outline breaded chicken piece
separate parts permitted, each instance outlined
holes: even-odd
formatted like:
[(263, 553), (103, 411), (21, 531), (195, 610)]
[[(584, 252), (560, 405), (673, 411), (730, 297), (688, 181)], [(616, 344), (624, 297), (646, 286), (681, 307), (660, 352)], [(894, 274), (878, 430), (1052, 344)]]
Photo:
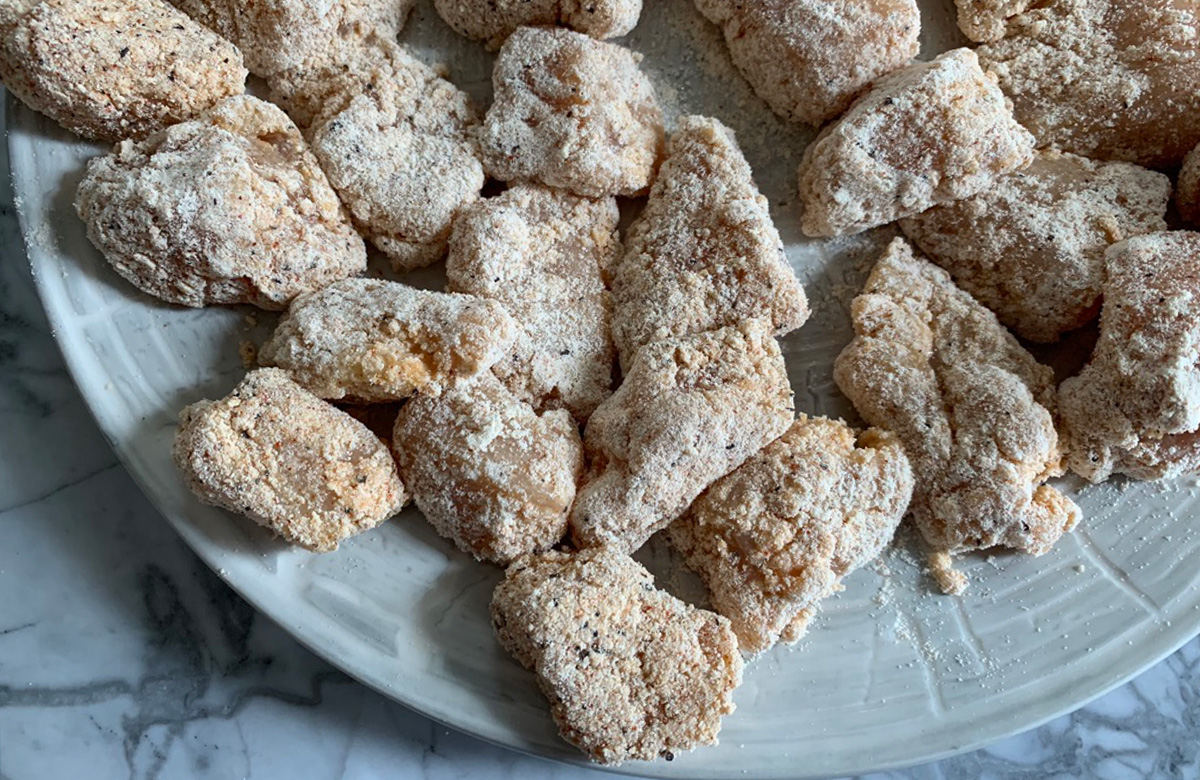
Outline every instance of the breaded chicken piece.
[(625, 35), (636, 26), (642, 7), (642, 0), (433, 0), (437, 12), (448, 25), (461, 35), (476, 40), (484, 41), (489, 50), (497, 50), (509, 35), (521, 26), (559, 26), (569, 28), (598, 39), (606, 39)]
[(621, 386), (590, 418), (583, 439), (590, 466), (571, 513), (572, 537), (581, 548), (609, 544), (628, 553), (640, 548), (651, 535), (677, 518), (708, 485), (734, 469), (787, 430), (795, 415), (784, 361), (768, 324), (761, 320), (749, 320), (738, 325), (694, 335), (653, 342), (640, 350)]
[(1164, 219), (1172, 185), (1166, 176), (1126, 163), (1104, 163), (1054, 151), (1038, 152), (1029, 168), (998, 179), (990, 188), (974, 196), (931, 209), (899, 223), (907, 237), (954, 278), (956, 283), (997, 314), (1000, 321), (1031, 342), (1053, 342), (1064, 333), (1084, 325), (1098, 317), (1105, 249), (1112, 244), (1129, 237), (1167, 229)]
[(653, 576), (634, 560), (608, 547), (576, 553), (551, 552), (517, 560), (494, 592), (490, 611), (497, 639), (524, 666), (535, 673), (563, 738), (601, 764), (616, 765), (628, 760), (651, 760), (716, 742), (722, 717), (736, 709), (731, 696), (742, 680), (743, 663), (734, 634), (726, 618), (693, 607), (654, 587)]
[(709, 487), (684, 515), (668, 528), (669, 539), (708, 586), (715, 609), (730, 620), (744, 654), (759, 654), (780, 641), (790, 644), (802, 637), (820, 600), (835, 590), (843, 577), (876, 557), (888, 545), (909, 504), (913, 489), (913, 472), (897, 437), (875, 428), (860, 434), (839, 421), (801, 416), (787, 432), (741, 466)]
[(1178, 176), (1175, 194), (1175, 199), (1180, 217), (1193, 226), (1200, 227), (1200, 144), (1185, 157)]
[(504, 565), (521, 555), (543, 551), (560, 542), (567, 532), (567, 517), (583, 467), (582, 445), (576, 423), (564, 409), (538, 414), (486, 371), (474, 380), (463, 383), (437, 397), (419, 396), (406, 403), (396, 421), (392, 445), (403, 477), (421, 511), (439, 533), (476, 558)]
[(1194, 0), (1046, 0), (1010, 21), (1006, 38), (977, 49), (982, 64), (998, 76), (1000, 86), (1012, 100), (1016, 118), (1036, 136), (1039, 147), (1052, 146), (1097, 159), (1122, 160), (1160, 169), (1176, 165), (1200, 140), (1200, 125), (1194, 119), (1200, 111), (1200, 91), (1194, 87), (1200, 79), (1200, 5)]
[(751, 317), (767, 318), (778, 336), (802, 326), (809, 314), (806, 296), (785, 255), (782, 240), (772, 220), (767, 199), (758, 192), (749, 167), (731, 131), (718, 120), (692, 116), (680, 120), (645, 209), (629, 231), (626, 250), (615, 270), (612, 282), (614, 303), (613, 336), (624, 368), (629, 369), (638, 350), (648, 342), (692, 334), (732, 325)]
[(30, 107), (85, 138), (113, 142), (128, 138), (138, 139), (177, 122), (190, 119), (226, 97), (243, 93), (247, 72), (240, 53), (233, 45), (160, 0), (47, 0), (40, 2), (0, 1), (0, 79), (11, 92)]
[(816, 126), (841, 114), (872, 81), (909, 63), (919, 52), (920, 14), (915, 0), (695, 0), (700, 11), (722, 29), (734, 64), (770, 108), (784, 118)]
[(321, 398), (332, 399), (350, 398), (367, 402), (397, 401), (418, 392), (435, 396), (462, 381), (486, 372), (511, 349), (518, 326), (500, 303), (471, 296), (422, 290), (390, 281), (360, 278), (338, 282), (295, 301), (259, 354), (261, 364), (286, 369), (293, 379)]
[(147, 293), (171, 302), (196, 307), (212, 304), (250, 303), (265, 309), (282, 309), (297, 295), (365, 271), (366, 249), (296, 127), (279, 108), (248, 95), (227, 98), (196, 119), (170, 127), (139, 142), (122, 141), (111, 154), (91, 160), (76, 197), (76, 209), (88, 227), (88, 236), (118, 273)]
[(827, 127), (806, 150), (799, 168), (799, 191), (804, 210), (801, 228), (810, 237), (830, 237), (855, 233), (924, 211), (935, 205), (968, 197), (991, 187), (998, 177), (1027, 166), (1033, 159), (1033, 137), (1014, 120), (1006, 100), (992, 79), (981, 70), (974, 52), (958, 48), (929, 63), (920, 63), (883, 77), (835, 123)]
[(1036, 0), (955, 0), (958, 12), (958, 26), (966, 37), (975, 42), (994, 42), (1004, 37), (1008, 20), (1023, 13), (1033, 4)]
[(373, 36), (394, 41), (416, 0), (252, 0), (169, 0), (178, 8), (199, 22), (233, 42), (243, 51), (250, 71), (263, 78), (294, 68), (312, 69), (317, 67), (347, 39)]
[(903, 443), (917, 477), (911, 513), (933, 551), (953, 554), (1000, 545), (1037, 556), (1045, 552), (1080, 518), (1080, 510), (1066, 497), (1043, 481), (1063, 473), (1063, 452), (1055, 428), (1054, 372), (1034, 359), (990, 312), (953, 284), (948, 273), (919, 257), (903, 239), (896, 239), (876, 264), (861, 295), (851, 305), (856, 336), (835, 361), (835, 380), (869, 424), (894, 432)]
[(229, 396), (217, 401), (201, 401), (182, 410), (172, 456), (192, 491), (204, 502), (246, 516), (289, 541), (316, 552), (335, 551), (342, 540), (375, 527), (399, 511), (407, 500), (392, 457), (381, 441), (362, 424), (293, 383), (283, 371), (262, 368), (247, 375)]
[(446, 268), (450, 290), (498, 300), (521, 325), (513, 351), (492, 369), (508, 388), (538, 409), (567, 408), (581, 424), (611, 394), (615, 355), (610, 332), (611, 302), (605, 279), (622, 248), (617, 230), (619, 212), (614, 198), (592, 200), (534, 185), (519, 185), (497, 197), (480, 201), (455, 221)]
[(481, 138), (484, 167), (488, 174), (503, 181), (534, 181), (589, 197), (642, 194), (651, 182), (664, 137), (663, 120), (652, 85), (638, 67), (639, 56), (620, 46), (601, 42), (570, 30), (528, 27), (516, 30), (501, 48), (493, 74), (495, 99), (485, 118)]
[(1073, 471), (1096, 483), (1118, 471), (1137, 476), (1122, 464), (1126, 452), (1135, 451), (1133, 460), (1149, 458), (1151, 462), (1174, 456), (1184, 457), (1191, 438), (1156, 445), (1162, 437), (1193, 433), (1200, 429), (1200, 317), (1195, 306), (1200, 287), (1200, 233), (1178, 231), (1139, 236), (1115, 245), (1107, 251), (1100, 336), (1089, 364), (1077, 376), (1063, 382), (1060, 391), (1061, 418), (1072, 449), (1067, 463)]

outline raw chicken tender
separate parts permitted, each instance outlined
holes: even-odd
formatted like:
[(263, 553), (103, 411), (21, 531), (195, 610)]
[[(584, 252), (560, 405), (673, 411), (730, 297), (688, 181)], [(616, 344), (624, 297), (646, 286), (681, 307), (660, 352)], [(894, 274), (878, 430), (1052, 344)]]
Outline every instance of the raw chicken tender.
[(572, 536), (581, 547), (608, 545), (629, 552), (641, 547), (650, 536), (677, 518), (708, 485), (725, 475), (786, 431), (794, 416), (791, 391), (782, 355), (767, 322), (752, 319), (737, 326), (648, 344), (640, 350), (621, 386), (590, 418), (583, 438), (590, 467), (571, 513)]
[(437, 397), (420, 396), (409, 401), (397, 417), (392, 444), (403, 477), (421, 511), (440, 534), (477, 558), (505, 565), (523, 554), (544, 551), (560, 541), (567, 532), (567, 516), (583, 466), (579, 428), (564, 409), (538, 414), (487, 372), (475, 380), (461, 385)]
[(956, 283), (997, 314), (999, 320), (1023, 337), (1036, 342), (1055, 342), (1062, 333), (1082, 326), (1098, 317), (1105, 249), (1112, 244), (1133, 236), (1167, 229), (1164, 219), (1172, 185), (1167, 177), (1127, 163), (1103, 163), (1072, 155), (1051, 151), (1038, 152), (1030, 168), (998, 179), (993, 186), (975, 196), (934, 208), (900, 222), (905, 234), (929, 257), (953, 276)]
[(171, 0), (172, 4), (237, 45), (245, 55), (248, 68), (256, 75), (266, 78), (285, 70), (295, 68), (311, 69), (317, 67), (346, 39), (376, 36), (381, 39), (394, 40), (416, 0), (199, 0)]
[(1036, 0), (955, 0), (958, 11), (958, 26), (969, 39), (976, 42), (989, 42), (996, 41), (1004, 37), (1008, 20), (1025, 12)]
[(338, 399), (348, 397), (369, 403), (402, 399), (418, 392), (432, 395), (485, 372), (510, 351), (518, 327), (500, 303), (471, 296), (425, 291), (387, 280), (355, 279), (343, 281), (297, 299), (282, 319), (272, 337), (260, 350), (260, 363), (286, 369), (293, 379), (321, 398)]
[(599, 39), (623, 36), (635, 27), (642, 9), (642, 0), (434, 0), (435, 9), (445, 22), (457, 32), (469, 38), (484, 41), (489, 49), (497, 49), (510, 34), (521, 26), (556, 25), (566, 27)]
[(283, 309), (294, 296), (366, 270), (366, 249), (296, 127), (279, 108), (250, 96), (228, 97), (195, 120), (170, 127), (139, 142), (123, 140), (111, 154), (91, 160), (76, 198), (76, 209), (88, 227), (88, 236), (118, 273), (145, 292), (171, 302), (196, 307), (212, 304), (250, 303), (266, 309)]
[(876, 557), (889, 543), (909, 504), (913, 489), (913, 474), (898, 438), (876, 428), (860, 434), (841, 422), (802, 416), (784, 434), (736, 470), (714, 483), (668, 531), (672, 544), (682, 552), (687, 563), (707, 583), (715, 609), (731, 620), (743, 653), (758, 654), (781, 640), (791, 645), (802, 636), (820, 600), (835, 590), (842, 577)]
[[(1143, 235), (1115, 245), (1107, 251), (1100, 334), (1092, 359), (1079, 375), (1064, 382), (1059, 392), (1063, 424), (1071, 446), (1068, 464), (1073, 471), (1096, 483), (1116, 471), (1136, 476), (1158, 470), (1153, 463), (1196, 457), (1188, 452), (1194, 445), (1194, 437), (1161, 441), (1165, 437), (1195, 433), (1200, 426), (1200, 312), (1196, 311), (1200, 287), (1200, 233), (1178, 232)], [(1132, 450), (1130, 468), (1122, 463)], [(1150, 464), (1138, 467), (1138, 459)]]
[(650, 82), (638, 68), (639, 56), (617, 45), (600, 42), (566, 29), (522, 28), (511, 35), (500, 50), (493, 76), (495, 99), (485, 119), (481, 138), (484, 166), (488, 174), (503, 181), (531, 180), (589, 197), (642, 194), (651, 182), (664, 136), (663, 119)]
[(244, 515), (290, 542), (318, 552), (334, 551), (342, 540), (377, 526), (400, 510), (407, 499), (394, 462), (385, 445), (362, 424), (293, 383), (283, 371), (262, 368), (247, 375), (228, 397), (218, 401), (202, 401), (183, 409), (172, 455), (192, 491), (204, 502)]
[(242, 93), (247, 72), (240, 53), (234, 46), (160, 0), (46, 0), (42, 2), (20, 2), (0, 1), (0, 81), (24, 103), (85, 138), (113, 142), (128, 138), (139, 139), (166, 126), (193, 117), (226, 97)]
[(1043, 481), (1063, 473), (1063, 453), (1055, 428), (1055, 390), (1053, 370), (1038, 363), (996, 319), (994, 315), (953, 284), (946, 272), (914, 254), (904, 239), (896, 239), (880, 259), (851, 309), (856, 336), (836, 360), (834, 380), (870, 424), (894, 432), (903, 444), (918, 478), (911, 509), (915, 522), (933, 551), (953, 554), (1000, 545), (1035, 555), (1044, 553), (1079, 520), (1080, 510), (1066, 497)]
[(616, 267), (612, 283), (615, 305), (613, 334), (624, 368), (629, 369), (638, 350), (650, 341), (683, 336), (732, 325), (754, 316), (769, 319), (777, 336), (801, 327), (809, 315), (805, 293), (788, 263), (780, 236), (772, 221), (768, 203), (755, 186), (750, 170), (731, 131), (717, 120), (700, 117), (682, 117), (644, 210), (629, 232), (626, 252)]
[(522, 558), (511, 566), (493, 596), (490, 613), (498, 640), (520, 663), (535, 673), (563, 738), (602, 764), (616, 765), (628, 760), (651, 760), (716, 742), (722, 717), (735, 709), (731, 694), (742, 681), (743, 662), (729, 621), (711, 612), (699, 610), (654, 587), (653, 576), (634, 560), (608, 547), (573, 554), (556, 552)]
[(1006, 38), (977, 49), (982, 65), (997, 75), (1000, 86), (1012, 100), (1016, 118), (1036, 136), (1039, 147), (1052, 146), (1098, 159), (1122, 160), (1157, 168), (1177, 165), (1200, 140), (1200, 124), (1194, 120), (1200, 109), (1200, 46), (1200, 3), (1195, 0), (1044, 0), (1009, 22)]
[(992, 187), (998, 177), (1029, 165), (1033, 156), (1034, 138), (1013, 119), (1009, 105), (992, 78), (981, 70), (974, 52), (958, 48), (929, 63), (920, 63), (883, 77), (835, 123), (826, 128), (806, 150), (799, 169), (799, 190), (804, 209), (802, 231), (813, 238), (852, 234), (924, 211), (935, 205), (968, 197)]
[(513, 351), (492, 370), (512, 391), (538, 408), (566, 408), (582, 423), (611, 392), (615, 354), (610, 333), (611, 301), (604, 279), (621, 250), (617, 227), (619, 211), (613, 198), (593, 200), (534, 185), (519, 185), (497, 197), (485, 199), (464, 213), (454, 225), (446, 267), (450, 290), (498, 300), (521, 325)]
[(1187, 222), (1194, 226), (1200, 226), (1200, 146), (1196, 146), (1187, 156), (1178, 175), (1176, 193), (1176, 202), (1180, 216)]
[(907, 64), (919, 51), (920, 13), (915, 0), (695, 0), (700, 11), (723, 30), (733, 62), (759, 96), (778, 114), (788, 119), (817, 126), (842, 113), (873, 80)]

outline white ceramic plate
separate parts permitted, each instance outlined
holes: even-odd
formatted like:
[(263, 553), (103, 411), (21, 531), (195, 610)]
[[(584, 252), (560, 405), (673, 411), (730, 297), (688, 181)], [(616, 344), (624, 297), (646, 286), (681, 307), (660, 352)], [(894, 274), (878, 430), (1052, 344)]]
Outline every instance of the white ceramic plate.
[[(999, 554), (962, 561), (973, 585), (961, 599), (933, 594), (912, 552), (898, 546), (878, 565), (850, 576), (844, 592), (827, 602), (807, 639), (796, 650), (777, 649), (751, 664), (717, 745), (665, 763), (627, 765), (623, 770), (662, 777), (791, 778), (847, 775), (934, 759), (1015, 733), (1079, 706), (1172, 652), (1200, 629), (1200, 535), (1197, 531), (1195, 484), (1123, 485), (1087, 489), (1077, 496), (1087, 519), (1041, 560)], [(168, 457), (178, 409), (199, 398), (224, 395), (241, 377), (239, 342), (263, 339), (272, 317), (251, 328), (242, 309), (182, 310), (144, 297), (115, 275), (91, 246), (70, 204), (86, 158), (99, 152), (10, 100), (9, 140), (15, 188), (30, 259), (44, 305), (74, 378), (106, 436), (153, 501), (197, 553), (246, 598), (319, 654), (365, 683), (447, 725), (497, 743), (551, 758), (579, 762), (579, 754), (560, 741), (532, 677), (507, 658), (491, 637), (486, 604), (501, 573), (454, 550), (412, 510), (328, 556), (315, 556), (285, 547), (251, 524), (193, 500)], [(849, 338), (846, 304), (887, 234), (883, 232), (840, 243), (812, 244), (800, 236), (793, 194), (795, 164), (810, 134), (776, 120), (733, 73), (716, 32), (683, 0), (651, 0), (628, 44), (642, 52), (667, 111), (715, 114), (737, 130), (816, 309), (814, 320), (784, 344), (799, 409), (814, 414), (853, 415), (831, 382), (831, 361)], [(449, 61), (456, 82), (487, 101), (490, 61), (477, 46), (450, 34), (423, 2), (403, 36), (430, 61)], [(926, 2), (925, 57), (957, 44), (949, 0)], [(671, 587), (681, 585), (666, 551), (656, 540), (644, 554)]]

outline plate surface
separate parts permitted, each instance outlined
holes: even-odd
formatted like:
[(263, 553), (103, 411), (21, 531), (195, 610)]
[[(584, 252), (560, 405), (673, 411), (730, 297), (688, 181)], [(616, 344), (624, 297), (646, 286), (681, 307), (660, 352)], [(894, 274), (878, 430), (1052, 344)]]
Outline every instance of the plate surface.
[[(751, 664), (717, 745), (665, 763), (627, 765), (621, 770), (658, 777), (791, 778), (847, 775), (934, 759), (1018, 732), (1081, 705), (1172, 652), (1200, 629), (1200, 543), (1195, 482), (1156, 486), (1124, 484), (1087, 488), (1067, 483), (1085, 510), (1085, 522), (1042, 559), (982, 554), (961, 562), (973, 585), (962, 598), (934, 595), (911, 545), (899, 544), (874, 566), (850, 576), (843, 592), (826, 602), (807, 639), (795, 649), (777, 649)], [(251, 524), (193, 500), (168, 457), (177, 411), (191, 401), (225, 394), (243, 374), (238, 348), (243, 340), (262, 342), (274, 318), (241, 309), (181, 310), (144, 297), (114, 274), (88, 242), (71, 204), (87, 158), (100, 152), (10, 99), (9, 138), (15, 188), (29, 255), (43, 302), (75, 380), (108, 439), (152, 500), (196, 552), (239, 592), (313, 650), (370, 686), (448, 725), (496, 743), (555, 759), (580, 762), (579, 754), (560, 741), (532, 677), (507, 658), (491, 636), (486, 605), (501, 573), (456, 551), (411, 510), (329, 556), (315, 556), (290, 549)], [(783, 344), (800, 411), (855, 418), (831, 382), (831, 361), (849, 338), (847, 305), (888, 234), (887, 230), (840, 242), (810, 243), (800, 235), (793, 193), (795, 167), (810, 133), (777, 120), (733, 72), (718, 35), (684, 0), (651, 0), (627, 44), (641, 52), (668, 114), (703, 113), (720, 117), (737, 131), (816, 310), (813, 321)], [(450, 62), (452, 78), (486, 105), (491, 58), (441, 25), (426, 0), (419, 5), (403, 37), (429, 62)], [(950, 0), (925, 3), (925, 57), (957, 45)], [(689, 587), (659, 539), (640, 554), (672, 589)]]

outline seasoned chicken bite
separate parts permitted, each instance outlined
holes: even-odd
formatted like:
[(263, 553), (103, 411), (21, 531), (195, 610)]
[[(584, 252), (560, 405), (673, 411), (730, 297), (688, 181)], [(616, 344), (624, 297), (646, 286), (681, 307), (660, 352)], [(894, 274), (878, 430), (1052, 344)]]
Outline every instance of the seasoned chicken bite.
[(680, 120), (644, 211), (629, 231), (626, 250), (612, 276), (614, 305), (613, 334), (624, 368), (629, 369), (638, 350), (649, 341), (688, 335), (731, 325), (752, 317), (768, 318), (777, 336), (801, 327), (809, 315), (805, 293), (787, 261), (780, 236), (771, 219), (767, 199), (760, 194), (731, 130), (713, 118), (685, 117)]
[(600, 42), (570, 30), (526, 27), (513, 32), (500, 50), (493, 76), (495, 99), (484, 120), (481, 138), (484, 167), (488, 174), (503, 181), (534, 181), (585, 196), (636, 195), (645, 191), (652, 179), (663, 138), (663, 119), (650, 82), (638, 68), (639, 56), (617, 45)]
[(801, 416), (786, 433), (738, 468), (709, 487), (682, 517), (669, 526), (669, 539), (708, 586), (715, 609), (731, 621), (743, 653), (758, 654), (780, 641), (792, 644), (802, 636), (820, 600), (834, 591), (842, 577), (876, 557), (889, 543), (909, 504), (913, 489), (913, 472), (899, 440), (892, 434), (874, 429), (859, 434), (842, 422)]
[(240, 53), (233, 45), (160, 0), (47, 0), (40, 2), (0, 1), (0, 81), (24, 103), (85, 138), (113, 142), (128, 138), (140, 139), (171, 124), (192, 118), (226, 97), (242, 93), (247, 72)]
[(173, 450), (174, 459), (192, 491), (203, 501), (245, 516), (291, 542), (320, 553), (335, 550), (342, 540), (375, 527), (399, 511), (407, 499), (394, 462), (385, 445), (362, 424), (293, 383), (283, 371), (262, 368), (251, 373), (223, 400), (197, 402), (182, 411)]
[(477, 558), (504, 565), (521, 555), (545, 550), (563, 539), (567, 529), (567, 516), (583, 466), (581, 444), (577, 425), (566, 410), (537, 413), (486, 372), (471, 382), (463, 383), (437, 397), (419, 396), (406, 403), (395, 422), (393, 448), (403, 477), (421, 511), (440, 534)]
[(535, 673), (563, 738), (600, 763), (615, 765), (628, 760), (651, 760), (716, 742), (722, 717), (735, 709), (731, 694), (742, 681), (743, 662), (727, 619), (693, 607), (654, 587), (653, 576), (634, 560), (608, 547), (576, 553), (553, 552), (521, 558), (508, 569), (505, 579), (495, 590), (490, 608), (498, 641), (524, 666)]
[(365, 271), (366, 249), (295, 125), (275, 106), (247, 95), (227, 98), (196, 119), (170, 127), (139, 142), (122, 141), (111, 154), (91, 160), (74, 203), (92, 241), (118, 273), (145, 292), (171, 302), (196, 307), (212, 304), (250, 303), (266, 309), (283, 309), (294, 296)]
[(912, 504), (913, 518), (932, 550), (953, 554), (1000, 545), (1035, 555), (1044, 553), (1079, 520), (1080, 510), (1065, 496), (1043, 482), (1063, 473), (1063, 453), (1055, 427), (1055, 390), (1053, 370), (1038, 363), (996, 319), (994, 315), (953, 284), (946, 272), (916, 255), (903, 239), (896, 239), (880, 259), (851, 309), (856, 336), (835, 361), (835, 380), (869, 424), (894, 432), (905, 448), (918, 478)]
[(458, 33), (472, 39), (484, 41), (489, 49), (497, 49), (511, 33), (523, 26), (563, 26), (598, 39), (623, 36), (635, 27), (642, 9), (642, 0), (434, 0), (435, 8), (444, 21)]
[(1082, 326), (1098, 317), (1105, 249), (1112, 244), (1129, 237), (1167, 229), (1164, 219), (1172, 185), (1166, 176), (1126, 163), (1103, 163), (1068, 154), (1039, 151), (1029, 168), (998, 179), (992, 187), (974, 196), (932, 209), (900, 222), (905, 234), (938, 265), (950, 272), (956, 283), (997, 314), (999, 320), (1023, 337), (1036, 342), (1055, 342), (1062, 333)]
[(811, 237), (828, 237), (855, 233), (924, 211), (932, 206), (968, 197), (991, 187), (998, 177), (1027, 166), (1033, 159), (1033, 137), (1014, 120), (1006, 99), (969, 49), (955, 49), (928, 63), (919, 63), (883, 77), (836, 122), (826, 128), (806, 150), (799, 168), (799, 190), (804, 209), (801, 229)]
[(1025, 12), (1036, 0), (955, 0), (958, 13), (958, 26), (969, 39), (976, 42), (992, 42), (1004, 37), (1008, 20)]
[(1067, 151), (1100, 159), (1121, 160), (1158, 168), (1176, 165), (1200, 140), (1200, 125), (1193, 120), (1200, 111), (1200, 91), (1194, 87), (1200, 77), (1200, 4), (1192, 0), (1045, 0), (1009, 21), (1006, 38), (977, 49), (982, 65), (997, 75), (1000, 86), (1012, 100), (1016, 118), (1037, 137), (1039, 147), (1055, 146)]
[(755, 0), (695, 0), (700, 11), (722, 29), (734, 64), (760, 96), (779, 116), (817, 126), (842, 113), (873, 80), (907, 64), (919, 51), (920, 15), (916, 0)]
[(454, 225), (446, 267), (450, 290), (499, 300), (520, 325), (513, 351), (492, 370), (512, 391), (538, 408), (566, 408), (582, 423), (610, 393), (615, 355), (610, 332), (611, 300), (604, 280), (621, 248), (617, 227), (619, 211), (613, 198), (593, 200), (534, 185), (519, 185), (497, 197), (483, 200), (465, 212)]
[(518, 328), (500, 303), (471, 296), (428, 291), (389, 281), (370, 279), (353, 279), (337, 283), (295, 301), (259, 354), (261, 364), (287, 369), (293, 379), (320, 397), (331, 399), (351, 398), (370, 403), (402, 399), (418, 392), (435, 396), (459, 382), (484, 373), (509, 352)]
[(1171, 460), (1193, 459), (1194, 434), (1200, 427), (1200, 316), (1195, 305), (1200, 288), (1200, 233), (1179, 231), (1134, 237), (1107, 250), (1100, 337), (1089, 364), (1077, 376), (1065, 381), (1060, 388), (1061, 418), (1072, 449), (1067, 463), (1073, 471), (1096, 483), (1117, 471), (1144, 479), (1144, 474), (1175, 473), (1170, 467)]
[(590, 418), (583, 439), (590, 466), (571, 513), (572, 536), (581, 547), (608, 545), (629, 552), (641, 547), (650, 536), (678, 517), (709, 484), (741, 465), (748, 458), (785, 431), (793, 420), (792, 395), (782, 356), (766, 322), (751, 319), (739, 325), (693, 335), (654, 342), (641, 349), (617, 391)]

